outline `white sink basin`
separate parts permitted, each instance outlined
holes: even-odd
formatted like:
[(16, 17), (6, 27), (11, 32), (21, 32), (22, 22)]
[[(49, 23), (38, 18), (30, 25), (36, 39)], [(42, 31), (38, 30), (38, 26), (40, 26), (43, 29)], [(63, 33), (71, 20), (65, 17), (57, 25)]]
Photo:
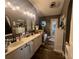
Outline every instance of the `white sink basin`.
[(11, 47), (15, 47), (24, 42), (22, 41), (18, 41), (20, 42), (15, 42), (8, 46)]

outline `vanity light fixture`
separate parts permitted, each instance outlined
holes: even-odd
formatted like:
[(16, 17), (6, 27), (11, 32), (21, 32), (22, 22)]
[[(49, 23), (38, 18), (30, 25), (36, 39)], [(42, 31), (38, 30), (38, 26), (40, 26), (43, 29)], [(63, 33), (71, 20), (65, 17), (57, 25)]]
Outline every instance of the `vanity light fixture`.
[(34, 14), (29, 12), (30, 11), (24, 11), (23, 14), (26, 15), (26, 14), (31, 17), (35, 17), (35, 15)]

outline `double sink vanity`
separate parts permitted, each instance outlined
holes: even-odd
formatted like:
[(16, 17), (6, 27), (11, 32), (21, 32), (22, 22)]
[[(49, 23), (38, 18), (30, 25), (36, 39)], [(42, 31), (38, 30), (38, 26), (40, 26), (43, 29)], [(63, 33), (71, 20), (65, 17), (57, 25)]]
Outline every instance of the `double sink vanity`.
[(38, 48), (39, 48), (42, 43), (42, 31), (36, 34), (31, 35), (28, 37), (21, 38), (21, 40), (17, 42), (15, 42), (11, 44), (7, 47), (7, 52), (5, 53), (6, 59), (31, 59), (31, 58), (34, 54)]

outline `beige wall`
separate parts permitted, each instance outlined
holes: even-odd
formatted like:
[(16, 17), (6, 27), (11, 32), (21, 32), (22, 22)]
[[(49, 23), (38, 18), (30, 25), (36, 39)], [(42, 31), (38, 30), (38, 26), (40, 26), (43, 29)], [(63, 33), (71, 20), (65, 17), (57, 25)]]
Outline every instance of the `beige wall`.
[(62, 16), (64, 16), (64, 25), (66, 25), (67, 14), (68, 8), (68, 7), (70, 0), (65, 0), (64, 3), (62, 10)]
[(70, 55), (71, 59), (72, 59), (73, 55), (73, 20), (71, 20), (71, 26), (70, 37), (70, 42), (69, 40), (70, 46), (70, 53), (69, 51)]
[(70, 32), (70, 36), (69, 45), (66, 45), (66, 47), (67, 51), (65, 53), (66, 59), (73, 59), (73, 19), (71, 19), (71, 25)]
[[(67, 52), (66, 50), (65, 53), (66, 59), (74, 59), (72, 58), (73, 56), (73, 20), (71, 18), (71, 23), (70, 34), (70, 38), (69, 45), (66, 45)], [(66, 24), (66, 19), (67, 15), (68, 7), (70, 0), (65, 0), (64, 5), (62, 11), (62, 13), (65, 17), (65, 22)]]
[(62, 14), (64, 14), (64, 16), (67, 16), (68, 5), (69, 5), (70, 0), (65, 0), (64, 3), (62, 10)]

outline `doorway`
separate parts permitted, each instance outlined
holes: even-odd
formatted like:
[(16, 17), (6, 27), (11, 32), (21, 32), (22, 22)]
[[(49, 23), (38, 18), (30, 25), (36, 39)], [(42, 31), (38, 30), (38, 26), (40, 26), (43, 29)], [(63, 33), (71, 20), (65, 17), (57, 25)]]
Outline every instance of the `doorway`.
[(51, 28), (52, 26), (51, 31), (51, 36), (55, 37), (53, 36), (55, 36), (56, 28), (56, 19), (52, 20), (52, 24)]
[(51, 38), (52, 36), (51, 41), (53, 41), (55, 40), (56, 31), (57, 19), (51, 19), (51, 28), (50, 33), (51, 31)]

